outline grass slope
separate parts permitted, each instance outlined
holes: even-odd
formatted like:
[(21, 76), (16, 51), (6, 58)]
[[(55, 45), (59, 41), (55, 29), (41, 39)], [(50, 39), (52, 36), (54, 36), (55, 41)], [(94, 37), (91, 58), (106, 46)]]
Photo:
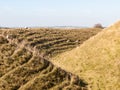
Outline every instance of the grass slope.
[(75, 30), (77, 31), (71, 30), (60, 30), (40, 29), (3, 29), (1, 30), (0, 31), (0, 90), (34, 90), (32, 89), (39, 90), (44, 90), (48, 89), (53, 90), (59, 90), (63, 89), (68, 90), (87, 90), (86, 86), (87, 84), (77, 76), (68, 72), (67, 72), (56, 66), (55, 66), (45, 58), (49, 55), (50, 56), (52, 56), (65, 51), (73, 48), (80, 44), (84, 41), (88, 39), (90, 37), (98, 33), (100, 30), (95, 29), (83, 30)]
[(65, 70), (73, 73), (77, 75), (79, 75), (80, 78), (82, 78), (88, 82), (89, 90), (120, 90), (120, 21), (110, 26), (109, 28), (105, 29), (101, 32), (95, 36), (94, 36), (82, 44), (81, 46), (74, 49), (70, 51), (64, 53), (60, 55), (58, 55), (52, 59), (52, 63), (53, 63), (58, 66)]

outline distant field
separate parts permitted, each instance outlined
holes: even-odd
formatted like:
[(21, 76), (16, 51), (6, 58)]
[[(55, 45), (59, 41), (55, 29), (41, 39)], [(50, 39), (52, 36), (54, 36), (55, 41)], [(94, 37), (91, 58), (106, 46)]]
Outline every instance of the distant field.
[(33, 47), (39, 50), (40, 52), (41, 53), (46, 56), (53, 56), (62, 52), (67, 51), (65, 50), (70, 50), (75, 47), (80, 45), (81, 44), (86, 40), (92, 36), (96, 34), (101, 31), (101, 29), (95, 28), (89, 28), (85, 29), (74, 29), (70, 30), (58, 29), (28, 29), (30, 30), (26, 29), (13, 29), (8, 31), (8, 30), (3, 32), (4, 36), (10, 35), (8, 36), (13, 37), (14, 41), (17, 43), (22, 43), (20, 42), (25, 41), (26, 45)]
[(77, 76), (58, 67), (49, 62), (49, 58), (50, 58), (57, 55), (61, 53), (72, 49), (78, 46), (83, 43), (87, 39), (101, 31), (101, 29), (90, 28), (88, 29), (84, 29), (78, 30), (79, 29), (67, 30), (60, 29), (62, 30), (56, 29), (1, 29), (0, 32), (0, 90), (18, 90), (16, 89), (23, 90), (34, 90), (32, 89), (39, 90), (44, 90), (48, 89), (55, 90), (60, 90), (64, 88), (66, 90), (87, 90), (86, 85), (87, 87), (87, 82), (85, 82)]

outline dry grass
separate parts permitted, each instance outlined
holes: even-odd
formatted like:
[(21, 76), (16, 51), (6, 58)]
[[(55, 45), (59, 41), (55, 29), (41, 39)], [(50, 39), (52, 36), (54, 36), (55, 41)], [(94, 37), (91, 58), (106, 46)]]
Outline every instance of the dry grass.
[(79, 75), (80, 78), (82, 78), (88, 82), (88, 86), (89, 90), (119, 90), (120, 88), (120, 22), (118, 22), (113, 25), (106, 29), (105, 29), (101, 32), (95, 36), (94, 36), (82, 44), (81, 46), (74, 49), (70, 51), (64, 53), (60, 55), (57, 55), (54, 59), (53, 57), (52, 63), (53, 63), (58, 66), (65, 70), (73, 73), (77, 75)]
[(0, 31), (0, 90), (18, 90), (16, 89), (25, 90), (34, 90), (32, 89), (39, 90), (47, 90), (45, 89), (58, 90), (64, 89), (67, 90), (86, 90), (86, 86), (87, 84), (77, 76), (63, 70), (62, 69), (55, 66), (50, 62), (44, 58), (51, 56), (49, 57), (51, 57), (56, 55), (67, 50), (74, 48), (82, 43), (90, 37), (98, 33), (100, 30), (95, 29), (83, 30), (75, 30), (77, 31), (71, 30), (61, 30), (41, 29), (31, 29), (27, 30), (21, 29), (3, 29), (1, 30)]
[[(58, 90), (62, 88), (65, 88), (70, 87), (70, 89), (77, 89), (81, 90), (82, 88), (85, 90), (87, 84), (82, 80), (78, 78), (73, 78), (75, 77), (79, 77), (63, 70), (62, 69), (55, 66), (47, 60), (42, 57), (38, 50), (25, 46), (26, 43), (17, 44), (12, 42), (13, 43), (9, 43), (9, 42), (10, 41), (6, 39), (8, 38), (2, 37), (3, 38), (8, 41), (8, 42), (5, 41), (4, 43), (0, 44), (0, 82), (0, 90), (19, 90), (17, 89), (24, 90), (47, 90), (56, 87), (56, 90)], [(58, 85), (62, 83), (65, 83), (61, 86)]]
[(37, 49), (39, 49), (39, 51), (41, 51), (44, 55), (48, 57), (49, 56), (51, 57), (57, 54), (61, 53), (65, 51), (70, 50), (81, 44), (86, 40), (92, 36), (96, 34), (102, 30), (100, 29), (95, 28), (79, 29), (81, 30), (77, 29), (68, 30), (60, 29), (61, 30), (57, 29), (36, 29), (32, 28), (30, 29), (17, 29), (3, 30), (3, 35), (7, 37), (7, 35), (10, 39), (14, 39), (11, 41), (15, 42), (20, 43), (23, 41), (27, 42), (26, 43), (26, 45), (33, 47)]

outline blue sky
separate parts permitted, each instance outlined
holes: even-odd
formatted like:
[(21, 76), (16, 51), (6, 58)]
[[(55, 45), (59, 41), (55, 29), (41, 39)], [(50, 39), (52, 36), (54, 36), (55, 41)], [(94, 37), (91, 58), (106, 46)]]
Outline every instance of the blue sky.
[(105, 26), (107, 26), (113, 23), (118, 20), (120, 20), (120, 0), (0, 0), (0, 26), (16, 27), (33, 26), (90, 26), (90, 27), (97, 23), (100, 23), (104, 25)]

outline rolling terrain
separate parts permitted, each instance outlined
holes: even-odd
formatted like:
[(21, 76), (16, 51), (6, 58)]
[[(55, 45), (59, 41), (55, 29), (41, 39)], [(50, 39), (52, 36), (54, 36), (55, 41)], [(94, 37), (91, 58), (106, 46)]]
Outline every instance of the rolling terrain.
[(120, 90), (120, 21), (103, 30), (99, 33), (83, 43), (83, 44), (76, 48), (70, 51), (63, 53), (60, 55), (58, 55), (51, 60), (53, 64), (60, 67), (65, 70), (73, 73), (77, 75), (81, 78), (88, 82), (88, 89), (91, 90)]
[(83, 43), (87, 39), (101, 31), (100, 29), (92, 29), (86, 30), (88, 29), (82, 30), (68, 30), (38, 29), (1, 29), (0, 32), (0, 90), (44, 90), (48, 89), (53, 90), (63, 90), (61, 89), (70, 90), (87, 90), (87, 82), (86, 82), (82, 79), (81, 79), (76, 75), (66, 71), (60, 67), (57, 66), (53, 64), (49, 61), (49, 58), (57, 55), (65, 51), (70, 50)]
[(24, 45), (28, 46), (38, 49), (43, 55), (44, 56), (51, 57), (55, 55), (65, 51), (70, 50), (78, 46), (84, 42), (86, 40), (92, 36), (96, 34), (102, 30), (98, 28), (94, 28), (80, 29), (81, 30), (77, 29), (68, 30), (60, 29), (39, 29), (32, 28), (28, 29), (14, 29), (2, 30), (0, 31), (4, 31), (3, 34), (3, 35), (7, 37), (8, 35), (8, 38), (12, 39), (13, 43), (15, 41), (17, 43), (21, 43), (23, 41), (27, 43)]

